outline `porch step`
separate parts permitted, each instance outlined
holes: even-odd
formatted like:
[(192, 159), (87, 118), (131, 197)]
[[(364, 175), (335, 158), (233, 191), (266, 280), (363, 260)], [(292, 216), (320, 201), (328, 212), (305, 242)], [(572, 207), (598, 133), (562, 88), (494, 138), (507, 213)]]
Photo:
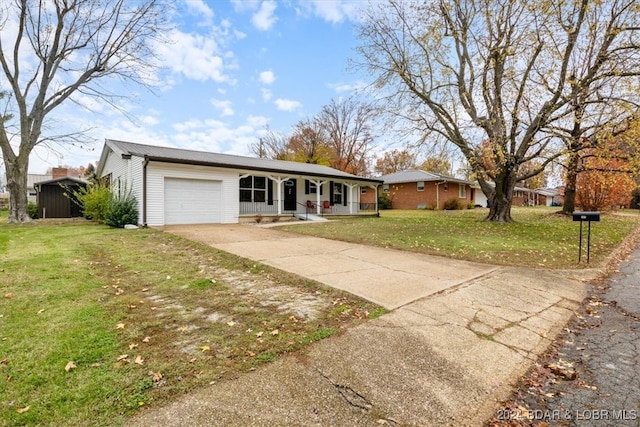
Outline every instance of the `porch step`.
[(327, 219), (321, 216), (313, 214), (295, 214), (295, 217), (301, 220), (316, 221), (328, 221)]

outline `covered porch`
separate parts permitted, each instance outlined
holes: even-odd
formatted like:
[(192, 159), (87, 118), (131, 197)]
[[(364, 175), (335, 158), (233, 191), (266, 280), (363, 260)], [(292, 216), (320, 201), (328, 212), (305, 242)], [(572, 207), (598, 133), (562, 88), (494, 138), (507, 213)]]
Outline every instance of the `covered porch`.
[(299, 216), (310, 215), (327, 216), (378, 215), (378, 203), (364, 203), (360, 201), (361, 187), (373, 188), (377, 192), (377, 181), (343, 179), (324, 177), (280, 175), (252, 173), (239, 176), (239, 217), (271, 216)]

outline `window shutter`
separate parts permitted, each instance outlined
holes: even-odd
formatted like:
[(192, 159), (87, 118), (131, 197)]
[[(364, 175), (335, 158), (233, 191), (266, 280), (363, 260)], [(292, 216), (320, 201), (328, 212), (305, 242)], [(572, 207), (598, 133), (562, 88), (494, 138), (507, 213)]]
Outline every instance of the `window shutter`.
[(333, 206), (334, 204), (334, 182), (332, 181), (329, 182), (330, 198), (330, 205)]
[(267, 201), (268, 205), (273, 205), (273, 181), (270, 179), (268, 179), (267, 186), (267, 195), (268, 199)]
[(310, 183), (308, 179), (305, 179), (305, 195), (311, 194), (310, 193)]
[(320, 187), (319, 192), (321, 193), (319, 193), (322, 197), (323, 193), (323, 189), (324, 185), (321, 184)]
[(343, 206), (347, 206), (347, 186), (345, 185), (343, 185)]

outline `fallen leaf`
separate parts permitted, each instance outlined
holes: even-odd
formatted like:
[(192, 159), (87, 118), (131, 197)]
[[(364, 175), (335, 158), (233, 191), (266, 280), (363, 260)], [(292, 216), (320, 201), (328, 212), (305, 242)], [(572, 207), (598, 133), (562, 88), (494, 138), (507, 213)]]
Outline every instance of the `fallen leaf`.
[(27, 406), (23, 408), (16, 409), (16, 412), (20, 414), (27, 412), (30, 408), (30, 406)]
[(277, 329), (271, 331), (271, 335), (273, 335), (274, 336), (279, 334), (279, 330)]
[(45, 310), (44, 309), (40, 309), (37, 313), (38, 315), (43, 313)]
[(178, 329), (183, 332), (186, 331), (187, 331), (187, 326), (182, 326)]
[(146, 343), (150, 342), (150, 337), (149, 336), (145, 337), (142, 341), (142, 342)]
[(117, 361), (122, 361), (127, 359), (129, 355), (125, 354), (120, 356), (117, 359)]
[(9, 299), (13, 298), (13, 294), (11, 293), (6, 293), (5, 295), (4, 293), (4, 298)]
[(146, 292), (150, 289), (147, 288), (144, 288), (143, 287), (142, 292)]
[(226, 323), (228, 324), (226, 325), (231, 326), (233, 326), (237, 323), (233, 321), (230, 321)]
[(69, 361), (64, 368), (66, 372), (70, 372), (69, 371), (76, 368), (77, 367), (75, 363), (73, 361)]
[(93, 363), (89, 366), (93, 367), (97, 367), (102, 366), (102, 363), (96, 362), (98, 363)]
[(125, 327), (125, 323), (118, 323), (116, 327), (116, 329), (124, 329)]
[(163, 377), (164, 376), (160, 373), (159, 372), (155, 373), (151, 372), (152, 376), (153, 382), (159, 382)]
[(210, 351), (210, 346), (206, 345), (202, 346), (200, 348), (202, 352)]
[(134, 363), (141, 365), (144, 363), (144, 359), (139, 355), (137, 355), (134, 361)]
[(262, 331), (255, 334), (257, 338), (258, 337), (259, 338), (263, 336), (263, 332)]
[(132, 343), (130, 344), (129, 345), (129, 349), (131, 350), (139, 346), (138, 345), (137, 343)]

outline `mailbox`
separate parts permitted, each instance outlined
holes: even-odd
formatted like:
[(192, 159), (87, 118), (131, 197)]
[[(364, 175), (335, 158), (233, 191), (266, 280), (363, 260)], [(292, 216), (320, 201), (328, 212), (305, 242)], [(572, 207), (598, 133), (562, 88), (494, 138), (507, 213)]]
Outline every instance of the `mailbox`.
[(573, 212), (572, 217), (573, 215), (573, 221), (587, 221), (589, 222), (594, 221), (599, 222), (600, 220), (600, 212), (595, 211), (593, 212), (585, 212), (575, 211), (577, 212)]

